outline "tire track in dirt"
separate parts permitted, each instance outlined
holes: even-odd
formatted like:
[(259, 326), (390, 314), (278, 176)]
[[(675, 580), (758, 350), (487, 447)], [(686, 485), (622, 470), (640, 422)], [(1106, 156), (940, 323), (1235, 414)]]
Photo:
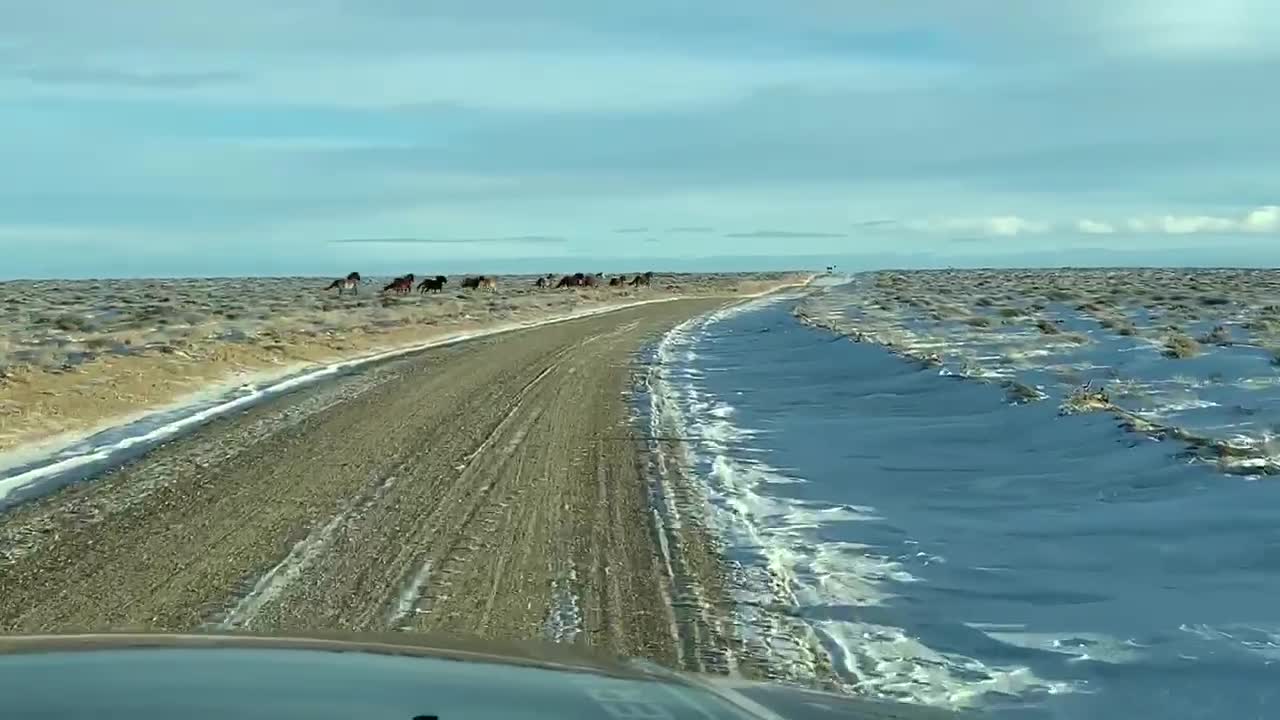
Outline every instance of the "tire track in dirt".
[[(564, 362), (547, 369), (547, 380), (530, 393), (527, 403), (514, 407), (491, 441), (504, 450), (477, 455), (461, 476), (463, 486), (471, 479), (485, 478), (485, 492), (463, 525), (469, 531), (441, 544), (441, 559), (435, 564), (441, 577), (421, 600), (431, 611), (417, 613), (420, 628), (456, 629), (458, 623), (474, 622), (465, 631), (483, 635), (535, 636), (549, 611), (541, 606), (549, 598), (531, 599), (552, 592), (558, 578), (557, 567), (567, 567), (563, 551), (568, 545), (554, 540), (556, 535), (563, 536), (563, 485), (579, 477), (571, 468), (581, 450), (565, 446), (565, 438), (582, 440), (572, 421), (593, 398), (583, 398), (583, 390), (596, 387), (584, 378), (583, 368), (598, 364), (598, 353), (620, 342), (630, 342), (627, 334), (635, 328), (624, 325), (580, 343)], [(478, 601), (482, 606), (478, 613), (466, 613), (467, 606)], [(511, 602), (511, 597), (526, 599), (523, 608)], [(504, 624), (518, 629), (497, 629)], [(529, 542), (534, 537), (548, 542)], [(483, 568), (479, 575), (471, 568)]]
[[(434, 447), (431, 457), (415, 457), (405, 470), (409, 481), (371, 510), (361, 525), (346, 528), (327, 556), (319, 560), (318, 567), (281, 598), (278, 607), (269, 607), (256, 628), (327, 628), (378, 629), (398, 623), (405, 615), (418, 612), (415, 600), (407, 596), (423, 566), (432, 566), (432, 576), (446, 579), (455, 572), (449, 560), (474, 540), (457, 534), (473, 526), (480, 511), (499, 484), (500, 477), (473, 478), (473, 468), (478, 460), (494, 453), (508, 426), (526, 410), (528, 398), (564, 359), (596, 340), (602, 333), (594, 333), (558, 348), (553, 354), (521, 367), (525, 373), (546, 366), (524, 382), (515, 394), (499, 403), (485, 403), (478, 409), (459, 407), (460, 414), (506, 409), (500, 417), (486, 419), (487, 433), (456, 463), (447, 468), (440, 461), (457, 453), (442, 454)], [(395, 593), (373, 594), (366, 590), (380, 584), (387, 586), (394, 584), (402, 589)], [(421, 470), (435, 462), (437, 469), (435, 479), (424, 477)], [(429, 553), (422, 548), (446, 547), (443, 552)], [(418, 581), (414, 594), (421, 594), (423, 584)], [(328, 609), (317, 615), (315, 606)], [(327, 596), (322, 603), (315, 598)]]
[(298, 543), (284, 559), (260, 578), (251, 591), (243, 597), (239, 601), (214, 628), (223, 630), (247, 627), (264, 607), (282, 594), (290, 583), (313, 565), (320, 554), (326, 552), (332, 541), (336, 529), (343, 523), (349, 522), (353, 515), (366, 508), (384, 494), (394, 483), (395, 477), (391, 476), (375, 487), (371, 493), (351, 502), (324, 525), (318, 528)]
[[(378, 616), (394, 615), (392, 598), (371, 595), (362, 589), (377, 584), (376, 578), (396, 576), (398, 585), (412, 584), (407, 578), (425, 564), (439, 565), (419, 551), (433, 535), (440, 535), (452, 518), (440, 517), (440, 511), (457, 511), (462, 496), (475, 490), (462, 482), (469, 467), (488, 449), (530, 392), (577, 344), (558, 349), (529, 368), (543, 363), (547, 366), (527, 381), (508, 399), (483, 403), (511, 407), (496, 420), (486, 419), (487, 432), (480, 441), (449, 446), (447, 454), (438, 446), (427, 446), (433, 457), (410, 456), (402, 469), (407, 485), (371, 509), (361, 525), (348, 527), (331, 546), (331, 553), (320, 561), (317, 571), (302, 579), (297, 590), (280, 599), (280, 607), (269, 609), (259, 627), (278, 628), (316, 628), (337, 627), (365, 629), (378, 628)], [(311, 609), (318, 594), (329, 595), (328, 613), (315, 614)], [(468, 443), (473, 446), (458, 462), (448, 466), (440, 461), (454, 456)], [(479, 412), (461, 404), (459, 411), (476, 418)], [(394, 599), (395, 609), (407, 601), (399, 592)], [(480, 495), (488, 493), (492, 484), (481, 485)], [(469, 513), (460, 518), (462, 527), (470, 521)], [(429, 467), (435, 470), (434, 476), (421, 472)]]

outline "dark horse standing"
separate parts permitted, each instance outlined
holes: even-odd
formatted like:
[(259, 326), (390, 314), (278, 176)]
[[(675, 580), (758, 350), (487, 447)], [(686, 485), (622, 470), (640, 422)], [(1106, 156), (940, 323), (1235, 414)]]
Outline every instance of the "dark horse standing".
[(412, 292), (414, 285), (415, 276), (411, 273), (405, 276), (397, 278), (383, 288), (382, 293), (393, 292), (397, 294), (408, 294)]
[(418, 287), (419, 291), (424, 294), (429, 291), (437, 293), (441, 292), (444, 286), (447, 282), (446, 276), (438, 275), (433, 278), (429, 277), (424, 279)]
[(636, 275), (629, 285), (634, 287), (645, 286), (650, 286), (654, 275), (651, 271), (640, 275)]
[(325, 290), (337, 289), (340, 296), (347, 290), (351, 290), (353, 293), (358, 295), (358, 288), (362, 278), (358, 272), (351, 272), (346, 278), (334, 280)]

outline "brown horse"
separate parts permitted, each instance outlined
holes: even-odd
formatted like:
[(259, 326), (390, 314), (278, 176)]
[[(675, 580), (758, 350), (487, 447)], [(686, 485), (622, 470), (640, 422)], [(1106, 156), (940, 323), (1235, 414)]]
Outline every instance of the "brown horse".
[(624, 286), (626, 282), (625, 278), (620, 276), (616, 276), (611, 278), (608, 283), (610, 287), (619, 287)]
[(358, 295), (358, 288), (362, 278), (358, 272), (353, 272), (344, 278), (335, 280), (325, 289), (329, 290), (338, 289), (340, 297), (345, 291), (349, 290)]
[(425, 278), (418, 287), (419, 291), (424, 294), (428, 292), (433, 292), (437, 293), (441, 292), (444, 286), (447, 282), (447, 276), (439, 275), (433, 278)]
[(634, 287), (645, 286), (650, 286), (653, 278), (653, 272), (645, 272), (643, 275), (636, 275), (629, 285)]
[(391, 292), (396, 294), (405, 295), (409, 294), (413, 291), (415, 278), (414, 274), (410, 274), (397, 278), (383, 288), (382, 293)]
[(534, 283), (536, 288), (540, 289), (544, 289), (547, 287), (548, 281), (546, 277), (539, 277)]

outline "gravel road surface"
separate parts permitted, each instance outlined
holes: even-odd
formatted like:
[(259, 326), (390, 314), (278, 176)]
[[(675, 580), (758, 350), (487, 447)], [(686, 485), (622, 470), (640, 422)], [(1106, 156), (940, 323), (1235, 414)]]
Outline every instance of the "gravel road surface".
[[(657, 550), (642, 441), (628, 420), (636, 351), (679, 321), (722, 305), (724, 300), (698, 299), (654, 304), (435, 349), (292, 393), (211, 423), (108, 474), (0, 514), (0, 632), (197, 629), (442, 631), (505, 639), (548, 638), (697, 669), (703, 643), (727, 643), (723, 633), (677, 611), (671, 572)], [(674, 562), (697, 579), (704, 595), (718, 586), (710, 552), (689, 535)]]

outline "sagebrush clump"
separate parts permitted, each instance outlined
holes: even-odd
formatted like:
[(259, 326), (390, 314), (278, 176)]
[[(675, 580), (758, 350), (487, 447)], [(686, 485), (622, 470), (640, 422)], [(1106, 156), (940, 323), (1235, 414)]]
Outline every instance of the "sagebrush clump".
[(1175, 359), (1183, 359), (1193, 357), (1199, 354), (1200, 350), (1200, 344), (1194, 339), (1184, 334), (1176, 333), (1166, 337), (1164, 355), (1167, 357)]

